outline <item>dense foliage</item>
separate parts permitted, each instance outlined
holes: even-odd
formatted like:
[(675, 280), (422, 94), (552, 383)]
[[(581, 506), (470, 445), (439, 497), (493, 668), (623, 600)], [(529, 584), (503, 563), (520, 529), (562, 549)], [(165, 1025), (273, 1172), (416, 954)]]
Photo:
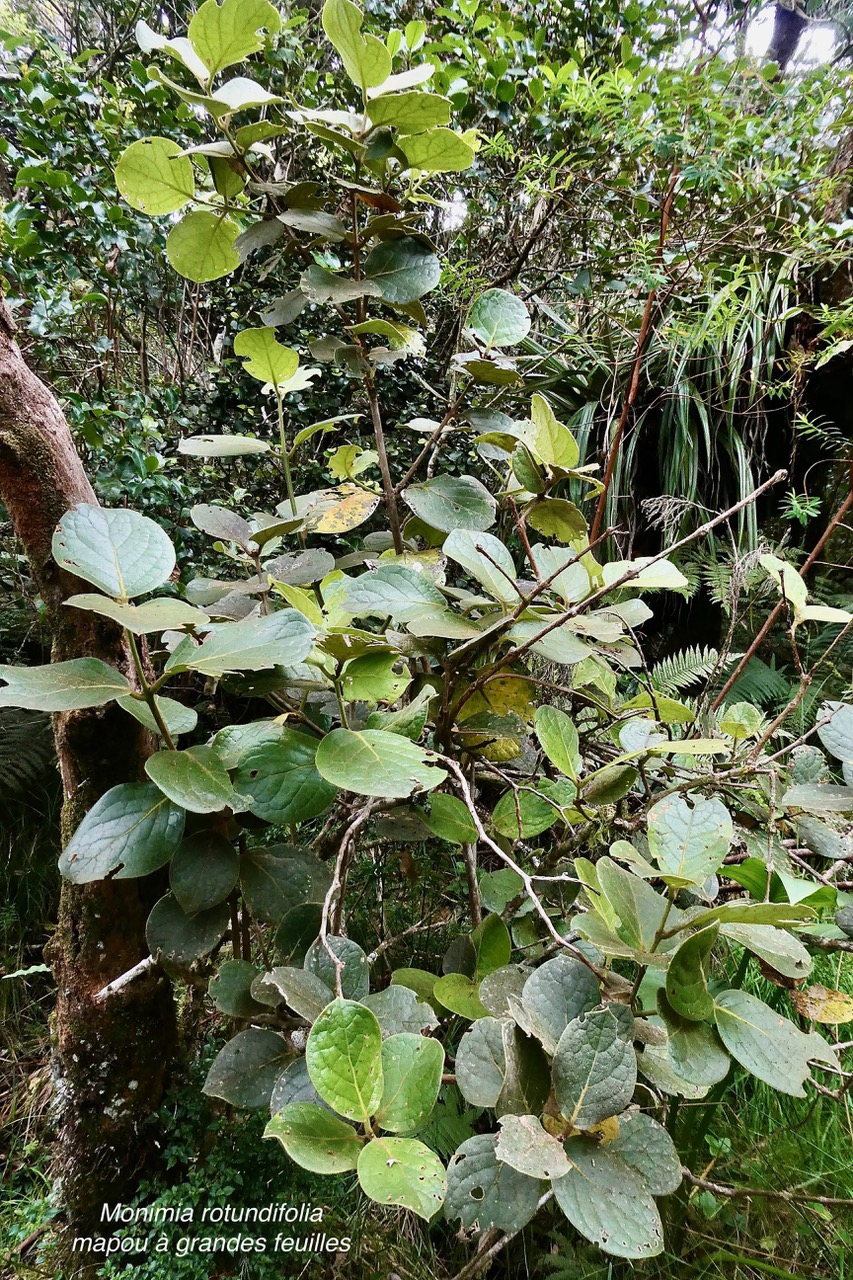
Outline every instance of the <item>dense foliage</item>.
[[(88, 588), (66, 602), (123, 627), (134, 657), (135, 682), (96, 658), (3, 667), (0, 706), (50, 714), (116, 703), (155, 735), (145, 780), (112, 787), (88, 813), (60, 855), (60, 872), (71, 883), (169, 874), (146, 927), (152, 963), (207, 998), (233, 1032), (209, 1067), (204, 1092), (238, 1108), (270, 1109), (265, 1134), (311, 1174), (353, 1173), (368, 1198), (508, 1241), (553, 1199), (578, 1236), (619, 1259), (682, 1249), (692, 1183), (706, 1188), (707, 1131), (746, 1075), (787, 1096), (844, 1095), (850, 996), (809, 980), (816, 954), (851, 949), (853, 897), (837, 884), (851, 857), (842, 815), (853, 812), (849, 597), (823, 577), (816, 601), (788, 544), (845, 482), (848, 422), (825, 418), (821, 376), (847, 362), (850, 298), (815, 284), (819, 272), (837, 283), (848, 254), (831, 154), (852, 123), (834, 71), (789, 80), (731, 51), (710, 18), (657, 46), (653, 14), (600, 12), (601, 30), (536, 30), (533, 16), (465, 6), (385, 27), (349, 0), (325, 0), (322, 49), (305, 44), (306, 13), (283, 15), (267, 0), (205, 0), (179, 36), (140, 22), (129, 76), (88, 88), (84, 54), (70, 62), (49, 46), (12, 82), (17, 112), (40, 101), (65, 140), (19, 126), (3, 151), (16, 176), (4, 219), (7, 282), (90, 458), (104, 506), (79, 505), (59, 522), (52, 555)], [(717, 634), (649, 656), (670, 617), (701, 588), (715, 599)], [(419, 858), (438, 864), (446, 884), (424, 910), (411, 893)], [(773, 610), (775, 655), (756, 656), (752, 620)], [(381, 902), (370, 933), (353, 891)], [(35, 255), (47, 251), (56, 270), (46, 280)]]

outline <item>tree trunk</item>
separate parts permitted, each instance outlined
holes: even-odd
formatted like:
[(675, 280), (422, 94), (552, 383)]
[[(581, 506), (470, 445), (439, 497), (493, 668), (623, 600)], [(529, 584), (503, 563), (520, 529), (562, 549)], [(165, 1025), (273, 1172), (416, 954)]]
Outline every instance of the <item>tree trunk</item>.
[[(58, 1132), (56, 1170), (67, 1226), (63, 1237), (66, 1255), (75, 1235), (90, 1235), (100, 1219), (102, 1203), (120, 1200), (156, 1151), (154, 1125), (177, 1040), (171, 985), (156, 969), (102, 1005), (93, 1002), (95, 992), (148, 954), (143, 932), (153, 893), (147, 881), (133, 880), (62, 886), (58, 925), (46, 953), (54, 969), (58, 990), (53, 1033)], [(29, 370), (14, 339), (14, 323), (6, 305), (0, 297), (0, 495), (24, 547), (52, 629), (54, 661), (93, 655), (113, 665), (135, 683), (132, 662), (120, 628), (97, 615), (63, 606), (70, 594), (91, 588), (58, 567), (51, 557), (51, 536), (60, 517), (78, 502), (96, 503), (61, 410), (44, 384)], [(62, 835), (65, 843), (97, 797), (116, 784), (139, 779), (152, 744), (146, 730), (115, 705), (55, 715), (54, 732), (63, 788)]]

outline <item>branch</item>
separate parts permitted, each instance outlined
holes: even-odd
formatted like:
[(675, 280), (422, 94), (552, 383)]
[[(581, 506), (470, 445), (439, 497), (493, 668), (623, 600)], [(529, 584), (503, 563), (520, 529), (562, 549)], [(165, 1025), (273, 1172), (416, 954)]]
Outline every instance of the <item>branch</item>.
[(93, 998), (96, 1003), (102, 1003), (111, 997), (119, 993), (125, 988), (152, 968), (157, 967), (157, 961), (150, 955), (145, 957), (129, 970), (122, 974), (95, 993)]
[(776, 1199), (788, 1203), (817, 1203), (827, 1206), (853, 1207), (853, 1199), (787, 1191), (777, 1191), (760, 1188), (740, 1188), (718, 1184), (693, 1174), (690, 1170), (682, 1165), (682, 1176), (696, 1187), (728, 1199), (755, 1198)]

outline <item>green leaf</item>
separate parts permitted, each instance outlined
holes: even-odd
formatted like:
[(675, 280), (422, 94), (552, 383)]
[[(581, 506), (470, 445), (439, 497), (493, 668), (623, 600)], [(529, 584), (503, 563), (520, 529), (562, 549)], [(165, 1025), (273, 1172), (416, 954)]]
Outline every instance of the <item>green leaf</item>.
[(511, 790), (505, 793), (499, 800), (493, 812), (494, 826), (499, 833), (510, 839), (528, 838), (539, 834), (553, 826), (560, 817), (560, 813), (553, 803), (537, 790), (525, 788), (515, 792)]
[(207, 458), (231, 457), (269, 452), (271, 445), (267, 442), (248, 435), (200, 435), (181, 439), (178, 443), (178, 452), (185, 455)]
[(306, 1050), (306, 1061), (310, 1078), (321, 1097), (340, 1114), (366, 1124), (377, 1109), (383, 1092), (383, 1077), (381, 1057), (382, 1039), (379, 1024), (373, 1013), (362, 1005), (350, 1000), (335, 999), (320, 1013), (309, 1034)]
[(285, 966), (277, 966), (257, 980), (254, 987), (255, 995), (259, 997), (271, 988), (279, 993), (288, 1006), (309, 1023), (314, 1023), (322, 1012), (334, 999), (334, 991), (315, 974), (302, 969)]
[(146, 760), (145, 770), (149, 778), (174, 803), (191, 812), (198, 813), (218, 813), (227, 806), (241, 810), (243, 798), (235, 794), (230, 779), (215, 750), (208, 746), (198, 746), (179, 751), (165, 750), (157, 752)]
[(279, 825), (299, 824), (319, 815), (332, 803), (337, 792), (316, 770), (315, 759), (319, 740), (304, 733), (280, 726), (277, 739), (262, 742), (247, 751), (241, 758), (234, 776), (234, 789), (249, 799), (248, 810), (266, 821)]
[(123, 599), (132, 598), (152, 591), (167, 581), (175, 567), (175, 550), (168, 536), (156, 522), (129, 509), (109, 509), (81, 503), (63, 516), (53, 537), (52, 554), (58, 566), (89, 582), (108, 595)]
[(421, 615), (425, 606), (444, 607), (444, 597), (431, 580), (423, 573), (399, 564), (380, 565), (376, 568), (346, 582), (346, 608), (354, 618), (373, 617), (380, 619), (391, 617), (398, 623), (405, 624)]
[(417, 133), (450, 123), (450, 100), (437, 94), (412, 91), (393, 95), (385, 95), (373, 98), (368, 102), (367, 113), (374, 126), (391, 126), (403, 134)]
[(817, 733), (824, 747), (836, 758), (842, 761), (853, 761), (853, 705), (836, 701), (827, 701), (821, 705), (817, 718)]
[(137, 635), (168, 630), (177, 630), (189, 626), (196, 627), (206, 625), (209, 619), (207, 614), (179, 599), (168, 597), (147, 601), (140, 605), (115, 601), (107, 597), (93, 593), (70, 596), (64, 603), (69, 606), (78, 608), (107, 617)]
[(377, 1016), (384, 1037), (393, 1036), (406, 1032), (419, 1036), (422, 1031), (431, 1031), (437, 1029), (438, 1021), (432, 1008), (425, 1000), (419, 1000), (415, 991), (404, 985), (397, 984), (364, 996), (361, 1001)]
[(849, 786), (804, 784), (790, 787), (781, 798), (781, 802), (785, 807), (801, 809), (813, 813), (847, 813), (853, 811), (853, 787)]
[(748, 702), (739, 702), (725, 708), (725, 712), (720, 722), (720, 728), (722, 732), (738, 741), (744, 740), (756, 734), (763, 722), (764, 718), (761, 710)]
[(530, 316), (523, 300), (502, 289), (494, 288), (486, 291), (477, 298), (470, 310), (467, 320), (467, 326), (484, 345), (502, 347), (515, 345), (526, 336), (530, 328)]
[(314, 263), (304, 271), (300, 278), (300, 289), (312, 301), (320, 303), (328, 302), (334, 305), (341, 305), (366, 296), (382, 296), (379, 284), (369, 279), (357, 281), (340, 276)]
[(716, 797), (691, 804), (682, 796), (672, 795), (657, 802), (648, 812), (648, 838), (650, 851), (660, 869), (662, 878), (671, 885), (700, 885), (720, 868), (728, 851), (733, 835), (732, 821), (724, 804)]
[(799, 939), (784, 931), (766, 924), (748, 923), (724, 923), (720, 931), (726, 938), (743, 946), (765, 961), (777, 972), (794, 979), (806, 978), (811, 970), (813, 961), (807, 949)]
[(246, 329), (237, 333), (234, 338), (234, 353), (243, 359), (243, 370), (254, 378), (275, 387), (287, 382), (299, 367), (299, 357), (296, 351), (278, 342), (272, 327)]
[(240, 265), (240, 258), (234, 244), (239, 234), (239, 227), (230, 217), (207, 210), (196, 210), (186, 214), (170, 231), (165, 244), (169, 262), (178, 274), (196, 283), (205, 283), (229, 274)]
[(532, 1115), (505, 1116), (500, 1119), (501, 1127), (495, 1149), (495, 1157), (521, 1173), (536, 1179), (558, 1178), (569, 1172), (571, 1165), (564, 1152), (563, 1144), (544, 1129), (539, 1119)]
[(648, 564), (654, 557), (639, 557), (634, 560), (610, 562), (601, 567), (604, 586), (610, 586), (615, 583), (627, 573), (631, 572), (636, 574), (620, 585), (619, 590), (634, 589), (665, 589), (676, 590), (688, 586), (687, 580), (674, 564), (664, 558)]
[(575, 468), (579, 460), (579, 448), (570, 430), (559, 422), (549, 404), (541, 394), (535, 394), (531, 401), (531, 429), (525, 436), (525, 442), (537, 458), (546, 465), (568, 470)]
[(326, 0), (322, 12), (322, 25), (328, 38), (340, 55), (348, 76), (357, 87), (364, 89), (382, 85), (389, 77), (391, 70), (391, 57), (382, 41), (369, 34), (365, 36), (361, 32), (363, 17), (362, 8), (348, 0)]
[(222, 903), (206, 911), (191, 915), (184, 912), (172, 894), (168, 893), (154, 905), (146, 923), (146, 940), (151, 954), (168, 968), (176, 969), (182, 973), (189, 971), (195, 962), (211, 952), (223, 938), (229, 923), (228, 905)]
[(561, 1036), (554, 1055), (552, 1071), (555, 1095), (560, 1110), (570, 1124), (581, 1129), (587, 1129), (620, 1112), (630, 1103), (636, 1083), (636, 1059), (632, 1043), (626, 1038), (622, 1026), (610, 1008), (582, 1014), (570, 1023)]
[(296, 609), (285, 609), (266, 616), (222, 624), (211, 631), (200, 647), (193, 649), (182, 665), (214, 677), (220, 677), (228, 672), (260, 670), (277, 665), (289, 666), (301, 662), (312, 650), (315, 631), (314, 626)]
[(458, 1047), (456, 1064), (457, 1084), (466, 1100), (476, 1106), (494, 1108), (498, 1116), (505, 1114), (538, 1114), (544, 1105), (550, 1089), (550, 1077), (546, 1060), (539, 1045), (525, 1036), (511, 1020), (485, 1016), (475, 1022), (462, 1038)]
[(399, 139), (399, 146), (405, 156), (410, 168), (430, 173), (463, 171), (470, 167), (474, 159), (474, 151), (464, 137), (448, 128), (439, 127)]
[(362, 701), (374, 706), (381, 701), (392, 705), (400, 698), (411, 682), (411, 676), (405, 663), (398, 653), (373, 652), (361, 655), (349, 661), (343, 669), (341, 684), (344, 700), (348, 702)]
[(447, 1009), (469, 1020), (476, 1020), (487, 1016), (487, 1011), (479, 1000), (478, 985), (473, 979), (459, 973), (450, 973), (435, 981), (433, 993), (436, 1000)]
[[(730, 1068), (730, 1058), (724, 1050), (714, 1027), (705, 1022), (692, 1021), (681, 1017), (672, 1009), (662, 990), (658, 992), (658, 1006), (668, 1033), (668, 1057), (674, 1071), (691, 1084), (707, 1088), (724, 1080)], [(639, 1062), (640, 1070), (644, 1070), (645, 1052)]]
[(269, 1104), (271, 1117), (277, 1115), (287, 1106), (295, 1102), (315, 1104), (332, 1115), (327, 1105), (320, 1098), (309, 1077), (304, 1055), (300, 1055), (288, 1064), (278, 1077), (272, 1091)]
[(260, 972), (251, 962), (244, 960), (232, 959), (224, 961), (211, 981), (208, 991), (217, 1009), (228, 1016), (241, 1019), (251, 1019), (266, 1011), (266, 1007), (253, 999), (250, 993), (251, 985)]
[(341, 972), (341, 989), (345, 999), (361, 1001), (367, 996), (369, 988), (369, 964), (365, 953), (357, 943), (346, 937), (331, 935), (324, 941), (318, 937), (309, 948), (304, 963), (305, 970), (316, 975), (334, 991), (336, 987), (337, 966), (329, 953), (329, 948), (343, 965)]
[(632, 766), (615, 764), (600, 770), (588, 779), (583, 789), (583, 804), (601, 807), (617, 803), (630, 792), (639, 777), (637, 772)]
[(480, 531), (471, 532), (465, 527), (462, 519), (457, 519), (457, 525), (447, 538), (442, 549), (443, 553), (462, 566), (493, 598), (506, 605), (519, 605), (520, 596), (516, 583), (517, 576), (515, 566), (509, 551), (499, 539), (488, 533)]
[[(197, 724), (198, 716), (196, 711), (171, 698), (155, 695), (155, 702), (161, 717), (173, 739), (194, 729)], [(153, 734), (162, 736), (161, 731), (147, 703), (137, 698), (130, 696), (116, 699), (118, 705), (142, 724)]]
[(423, 820), (433, 835), (451, 844), (462, 845), (475, 842), (478, 838), (477, 831), (466, 805), (457, 797), (437, 792), (429, 798), (428, 811), (425, 807), (422, 813)]
[(131, 207), (153, 216), (172, 213), (183, 207), (194, 196), (195, 186), (192, 164), (189, 158), (181, 155), (181, 146), (167, 139), (160, 137), (148, 137), (133, 143), (123, 151), (116, 167), (116, 184), (120, 193)]
[(525, 981), (519, 1003), (524, 1012), (526, 1024), (523, 1029), (541, 1040), (546, 1052), (553, 1055), (560, 1039), (567, 1026), (581, 1015), (589, 1012), (599, 1004), (601, 997), (598, 979), (586, 965), (571, 956), (558, 955), (537, 968)]
[(351, 731), (346, 729), (337, 729), (326, 735), (317, 750), (315, 761), (319, 773), (336, 787), (362, 795), (387, 798), (405, 798), (417, 790), (432, 790), (448, 776), (444, 770), (430, 764), (431, 754), (403, 737), (380, 730)]
[(210, 909), (226, 899), (236, 885), (238, 877), (238, 859), (233, 843), (214, 831), (205, 831), (190, 836), (181, 843), (175, 852), (169, 867), (170, 887), (181, 908), (189, 915)]
[[(415, 515), (432, 528), (449, 533), (456, 530), (483, 531), (495, 523), (496, 501), (478, 480), (469, 476), (456, 477), (447, 475), (441, 475), (422, 483), (408, 486), (403, 492), (404, 499)], [(484, 559), (477, 555), (478, 564)], [(517, 599), (517, 592), (512, 598)]]
[(192, 47), (213, 76), (222, 69), (240, 62), (263, 47), (264, 41), (258, 33), (262, 28), (274, 35), (282, 25), (278, 12), (268, 0), (223, 0), (222, 5), (213, 0), (205, 0), (190, 20), (188, 34)]
[(96, 658), (82, 658), (36, 667), (0, 666), (0, 678), (8, 682), (0, 691), (0, 705), (47, 712), (58, 712), (99, 706), (130, 693), (130, 686), (125, 677), (107, 664)]
[[(799, 925), (814, 918), (816, 913), (814, 907), (800, 904), (769, 902), (754, 902), (742, 899), (735, 899), (715, 907), (700, 911), (688, 918), (691, 928), (701, 928), (716, 920), (725, 925), (732, 923), (756, 925), (771, 925), (783, 927)], [(766, 882), (766, 865), (758, 864), (765, 873), (759, 891), (764, 894)]]
[(252, 1028), (241, 1032), (228, 1042), (219, 1053), (210, 1067), (203, 1089), (208, 1096), (218, 1097), (235, 1106), (250, 1108), (264, 1108), (268, 1106), (272, 1089), (278, 1076), (293, 1054), (287, 1042), (280, 1036), (269, 1030)]
[(129, 783), (112, 788), (88, 811), (61, 855), (58, 868), (65, 878), (77, 885), (113, 876), (117, 879), (133, 878), (149, 874), (167, 863), (180, 843), (183, 834), (185, 815), (151, 783)]
[(471, 934), (476, 957), (475, 979), (479, 981), (496, 970), (509, 964), (512, 946), (508, 928), (498, 914), (488, 914)]
[(441, 273), (440, 263), (434, 252), (418, 239), (407, 235), (396, 239), (379, 242), (371, 251), (364, 264), (364, 271), (367, 279), (379, 288), (382, 298), (387, 302), (397, 305), (413, 303), (435, 287), (439, 281)]
[(308, 850), (285, 845), (271, 845), (247, 849), (240, 854), (240, 883), (243, 894), (253, 914), (261, 920), (277, 924), (288, 911), (306, 902), (323, 902), (331, 882), (331, 874), (328, 866)]
[(535, 720), (536, 735), (541, 746), (550, 761), (566, 776), (576, 781), (582, 767), (577, 730), (568, 715), (556, 707), (544, 705), (537, 708)]
[(837, 1056), (831, 1046), (816, 1033), (804, 1034), (792, 1023), (757, 998), (743, 991), (731, 989), (715, 997), (716, 1026), (724, 1045), (739, 1064), (762, 1081), (781, 1092), (799, 1097), (805, 1096), (804, 1082), (809, 1078), (809, 1065), (813, 1060), (837, 1067)]
[(620, 1116), (618, 1137), (608, 1144), (609, 1153), (616, 1156), (637, 1173), (654, 1196), (671, 1195), (682, 1183), (681, 1162), (670, 1135), (665, 1128), (648, 1115), (632, 1109)]
[(437, 1040), (410, 1033), (391, 1035), (382, 1045), (383, 1094), (375, 1119), (381, 1129), (397, 1133), (410, 1132), (421, 1127), (428, 1119), (437, 1101), (444, 1063), (444, 1050)]
[(444, 1168), (435, 1153), (419, 1141), (409, 1138), (383, 1138), (370, 1141), (362, 1150), (358, 1162), (358, 1179), (363, 1191), (377, 1203), (395, 1205), (412, 1210), (420, 1217), (428, 1220), (434, 1216), (443, 1205), (447, 1186)]
[(291, 1159), (301, 1167), (320, 1174), (341, 1173), (356, 1169), (364, 1141), (351, 1126), (322, 1106), (308, 1102), (294, 1102), (285, 1106), (268, 1122), (263, 1137), (278, 1139)]
[(766, 554), (759, 556), (759, 562), (773, 580), (779, 591), (793, 608), (796, 615), (806, 606), (808, 591), (803, 579), (794, 567), (774, 555)]
[[(670, 928), (674, 928), (680, 921), (680, 912), (675, 908), (668, 909), (668, 901), (644, 880), (619, 866), (610, 857), (604, 857), (596, 865), (601, 890), (618, 917), (617, 932), (624, 941), (643, 952), (650, 951), (655, 937), (665, 918)], [(677, 945), (668, 939), (659, 943), (659, 949), (666, 951)]]
[(513, 1017), (510, 997), (514, 998), (513, 1003), (516, 1007), (520, 1006), (523, 987), (530, 971), (522, 965), (507, 965), (486, 976), (480, 984), (479, 998), (490, 1015), (500, 1019)]
[(510, 1234), (520, 1230), (533, 1216), (544, 1188), (541, 1182), (519, 1172), (496, 1157), (496, 1134), (482, 1134), (470, 1138), (463, 1142), (449, 1162), (447, 1173), (447, 1193), (444, 1212), (448, 1220), (460, 1219), (463, 1227), (470, 1229), (477, 1227), (483, 1232), (493, 1227)]
[(545, 498), (532, 505), (526, 512), (527, 523), (541, 534), (564, 543), (587, 538), (587, 524), (582, 512), (575, 504), (565, 499), (557, 498)]
[(714, 923), (687, 938), (673, 955), (667, 970), (666, 981), (666, 994), (671, 1007), (682, 1017), (695, 1021), (706, 1021), (714, 1016), (714, 1001), (708, 990), (708, 972), (711, 952), (719, 930), (718, 924)]
[(609, 1144), (601, 1145), (582, 1135), (570, 1141), (565, 1149), (573, 1165), (571, 1172), (553, 1183), (555, 1198), (569, 1221), (580, 1234), (610, 1255), (627, 1258), (654, 1257), (663, 1251), (663, 1237), (660, 1216), (647, 1184)]

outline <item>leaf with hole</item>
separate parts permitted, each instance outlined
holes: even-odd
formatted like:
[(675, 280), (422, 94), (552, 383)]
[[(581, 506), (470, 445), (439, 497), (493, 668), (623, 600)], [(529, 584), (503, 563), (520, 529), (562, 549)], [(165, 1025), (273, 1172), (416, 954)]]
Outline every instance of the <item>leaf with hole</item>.
[(634, 1259), (655, 1256), (663, 1251), (663, 1237), (660, 1216), (646, 1181), (616, 1152), (611, 1151), (612, 1144), (601, 1145), (589, 1138), (582, 1136), (570, 1140), (565, 1149), (573, 1167), (570, 1172), (553, 1183), (555, 1198), (569, 1221), (581, 1235), (612, 1256)]
[(504, 1116), (500, 1119), (500, 1129), (495, 1148), (495, 1158), (530, 1178), (543, 1179), (559, 1178), (570, 1171), (571, 1167), (561, 1142), (546, 1131), (537, 1117), (532, 1115)]
[[(402, 492), (406, 503), (417, 516), (432, 528), (449, 533), (456, 530), (483, 531), (495, 523), (496, 507), (495, 499), (475, 477), (441, 475), (421, 483), (409, 486)], [(478, 561), (484, 558), (478, 555)]]
[(249, 800), (248, 810), (266, 821), (279, 825), (299, 824), (320, 815), (334, 800), (337, 790), (318, 773), (314, 763), (319, 739), (281, 725), (276, 738), (271, 737), (246, 751), (241, 758), (234, 776), (234, 788)]
[(450, 1160), (447, 1171), (447, 1194), (445, 1204), (445, 1215), (449, 1221), (461, 1220), (462, 1226), (469, 1229), (477, 1227), (482, 1231), (494, 1228), (509, 1234), (519, 1231), (533, 1216), (544, 1188), (541, 1182), (518, 1171), (496, 1157), (497, 1134), (481, 1134), (465, 1140)]

